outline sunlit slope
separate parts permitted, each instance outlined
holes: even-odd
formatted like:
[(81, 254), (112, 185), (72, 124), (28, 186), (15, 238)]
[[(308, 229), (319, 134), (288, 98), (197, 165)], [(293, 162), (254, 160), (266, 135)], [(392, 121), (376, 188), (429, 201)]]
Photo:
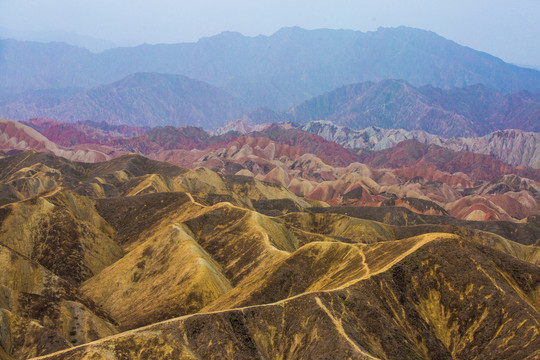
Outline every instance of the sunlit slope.
[(132, 328), (177, 316), (196, 312), (203, 306), (230, 290), (232, 285), (222, 272), (220, 265), (196, 242), (182, 226), (171, 225), (163, 228), (151, 238), (137, 246), (122, 259), (82, 285), (81, 291), (97, 303), (102, 305), (123, 327)]
[(189, 313), (273, 302), (306, 292), (335, 289), (370, 276), (392, 265), (428, 241), (438, 238), (456, 238), (460, 235), (478, 243), (488, 245), (527, 261), (538, 263), (538, 247), (520, 245), (493, 234), (469, 230), (462, 228), (431, 225), (414, 229), (408, 233), (402, 228), (336, 214), (292, 213), (279, 218), (270, 217), (226, 203), (204, 206), (185, 193), (151, 194), (124, 198), (98, 200), (97, 210), (117, 229), (117, 242), (122, 245), (127, 255), (83, 284), (80, 290), (106, 309), (126, 329)]
[(536, 266), (519, 261), (505, 254), (454, 236), (427, 235), (412, 241), (418, 247), (413, 251), (401, 251), (405, 256), (385, 266), (377, 266), (380, 260), (374, 260), (373, 268), (378, 268), (370, 276), (365, 271), (362, 279), (332, 290), (308, 292), (274, 303), (182, 317), (129, 332), (47, 357), (51, 359), (85, 358), (90, 359), (143, 359), (146, 353), (163, 358), (227, 358), (234, 354), (235, 358), (307, 358), (400, 359), (406, 358), (473, 359), (532, 359), (538, 356), (539, 341), (538, 290), (540, 272)]
[[(281, 225), (274, 222), (269, 218), (252, 211), (234, 206), (228, 203), (220, 203), (209, 207), (205, 207), (188, 199), (179, 207), (171, 206), (168, 213), (157, 214), (153, 219), (142, 218), (139, 232), (123, 242), (128, 254), (82, 285), (81, 291), (109, 311), (123, 327), (130, 328), (181, 315), (196, 312), (227, 292), (244, 278), (254, 273), (262, 271), (295, 249), (295, 238)], [(119, 217), (117, 225), (125, 221)], [(145, 198), (156, 197), (145, 194)]]
[(208, 311), (275, 302), (304, 293), (325, 290), (333, 290), (345, 287), (376, 274), (387, 269), (428, 242), (439, 238), (458, 239), (455, 235), (445, 234), (428, 234), (409, 239), (366, 245), (361, 243), (327, 242), (313, 242), (303, 246), (283, 260), (277, 262), (263, 272), (258, 272), (240, 284), (224, 297), (217, 300), (204, 309)]
[(264, 200), (284, 200), (289, 201), (299, 209), (307, 208), (313, 205), (310, 202), (294, 194), (282, 186), (271, 183), (261, 181), (248, 176), (234, 175), (223, 175), (205, 168), (200, 167), (178, 177), (177, 179), (187, 191), (193, 194), (194, 196), (212, 204), (221, 201), (227, 201), (236, 205), (254, 209), (257, 201)]

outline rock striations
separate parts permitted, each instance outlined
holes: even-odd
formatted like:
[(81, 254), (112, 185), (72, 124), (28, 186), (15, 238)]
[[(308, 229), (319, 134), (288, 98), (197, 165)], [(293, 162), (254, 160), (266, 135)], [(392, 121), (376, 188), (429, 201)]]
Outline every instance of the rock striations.
[[(254, 183), (268, 182), (282, 186), (292, 193), (320, 206), (321, 202), (334, 206), (384, 206), (405, 207), (417, 213), (429, 215), (451, 215), (461, 219), (519, 221), (537, 213), (540, 206), (540, 173), (538, 169), (509, 165), (491, 156), (461, 150), (457, 152), (435, 144), (426, 144), (414, 139), (403, 141), (392, 147), (378, 151), (349, 149), (315, 134), (296, 128), (290, 124), (268, 124), (256, 131), (244, 134), (234, 131), (219, 135), (211, 135), (202, 129), (193, 127), (168, 127), (142, 130), (137, 128), (109, 127), (91, 123), (68, 124), (66, 134), (76, 134), (75, 145), (68, 147), (57, 145), (32, 129), (14, 121), (3, 120), (3, 154), (9, 154), (26, 149), (34, 149), (74, 160), (83, 160), (91, 163), (120, 157), (130, 153), (138, 153), (159, 161), (167, 161), (193, 170), (193, 176), (208, 174), (203, 167), (240, 180), (246, 176)], [(9, 203), (57, 186), (61, 181), (61, 174), (43, 164), (31, 164), (19, 173), (10, 175), (0, 189), (0, 204)], [(257, 198), (247, 204), (232, 194), (219, 177), (211, 176), (205, 182), (205, 188), (214, 189), (215, 196), (231, 199), (269, 215), (293, 210), (305, 206), (291, 200), (287, 206), (275, 197), (267, 199)], [(182, 190), (171, 180), (158, 174), (148, 174), (144, 179), (140, 178), (127, 195), (144, 194), (150, 189), (172, 191)], [(44, 119), (28, 122), (37, 129), (50, 122), (55, 127), (63, 127), (65, 123)], [(337, 141), (342, 130), (327, 123), (313, 123), (311, 130), (336, 129)], [(88, 194), (110, 194), (113, 188), (87, 187)], [(379, 143), (376, 137), (384, 133), (379, 129), (373, 129), (369, 143), (381, 144), (389, 137), (383, 137)], [(406, 132), (396, 129), (394, 139), (399, 140)], [(65, 143), (69, 138), (53, 135)], [(245, 186), (247, 179), (234, 186)], [(86, 139), (91, 143), (77, 143)], [(201, 184), (192, 191), (199, 191)]]
[(303, 130), (319, 135), (329, 141), (335, 142), (347, 148), (354, 149), (364, 149), (378, 151), (387, 149), (395, 146), (402, 141), (413, 139), (425, 144), (434, 144), (455, 151), (466, 151), (481, 154), (492, 155), (506, 163), (516, 166), (527, 166), (540, 169), (540, 132), (527, 132), (515, 129), (505, 130), (499, 130), (480, 137), (463, 137), (447, 138), (427, 133), (422, 130), (384, 129), (372, 126), (361, 130), (356, 130), (346, 127), (339, 126), (329, 121), (314, 121), (302, 126)]

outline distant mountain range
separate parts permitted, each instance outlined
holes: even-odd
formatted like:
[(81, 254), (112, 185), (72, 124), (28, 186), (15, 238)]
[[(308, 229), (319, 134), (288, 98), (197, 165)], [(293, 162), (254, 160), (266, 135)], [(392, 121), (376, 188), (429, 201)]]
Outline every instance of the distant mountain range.
[(490, 89), (482, 85), (476, 85), (445, 90), (427, 86), (417, 88), (404, 81), (398, 80), (386, 80), (376, 83), (368, 82), (345, 86), (319, 96), (293, 107), (287, 111), (287, 119), (302, 123), (314, 120), (328, 120), (338, 125), (359, 129), (374, 126), (389, 129), (422, 130), (447, 137), (464, 136), (481, 136), (496, 130), (507, 129), (519, 129), (527, 131), (540, 131), (540, 95), (524, 91), (507, 94)]
[(118, 46), (114, 42), (89, 36), (77, 34), (77, 33), (65, 31), (26, 31), (16, 30), (0, 27), (0, 39), (13, 39), (23, 41), (32, 41), (45, 43), (54, 42), (64, 42), (68, 44), (85, 48), (93, 52), (100, 52), (109, 49), (114, 48)]
[(402, 80), (386, 80), (376, 83), (366, 82), (342, 87), (292, 107), (285, 112), (277, 112), (267, 108), (259, 108), (252, 110), (240, 99), (225, 91), (203, 82), (178, 75), (151, 73), (136, 73), (114, 83), (87, 90), (76, 88), (31, 91), (18, 95), (8, 95), (0, 99), (0, 116), (22, 121), (32, 118), (47, 117), (67, 122), (85, 121), (106, 122), (110, 124), (150, 127), (161, 126), (198, 126), (208, 129), (221, 128), (221, 133), (236, 127), (234, 121), (238, 120), (243, 124), (263, 124), (290, 121), (304, 125), (313, 120), (328, 120), (339, 126), (345, 126), (351, 129), (362, 129), (372, 126), (389, 129), (419, 130), (444, 137), (481, 136), (497, 130), (516, 129), (540, 132), (540, 95), (524, 91), (506, 94), (478, 85), (445, 90), (427, 86), (417, 88)]
[(540, 93), (540, 72), (505, 63), (496, 57), (459, 45), (432, 32), (403, 27), (395, 28), (382, 28), (373, 32), (338, 30), (306, 30), (295, 28), (283, 28), (271, 36), (246, 37), (240, 34), (228, 32), (192, 43), (161, 45), (143, 45), (131, 48), (116, 48), (97, 54), (84, 49), (61, 43), (48, 44), (10, 40), (0, 40), (0, 92), (11, 93), (54, 88), (91, 88), (116, 81), (136, 72), (154, 72), (180, 74), (218, 86), (241, 98), (251, 107), (265, 106), (275, 110), (283, 110), (302, 101), (347, 84), (368, 81), (378, 81), (389, 78), (403, 79), (415, 86), (430, 85), (446, 89), (481, 83), (489, 87), (505, 91), (527, 90)]
[(181, 126), (189, 125), (210, 128), (222, 126), (240, 116), (247, 109), (241, 101), (222, 90), (208, 84), (179, 75), (148, 73), (137, 73), (129, 76), (117, 82), (84, 91), (75, 89), (30, 91), (17, 96), (9, 96), (0, 101), (0, 112), (1, 116), (19, 120), (25, 120), (37, 117), (47, 117), (70, 122), (91, 120), (97, 122), (104, 121), (113, 125), (126, 124), (134, 126), (147, 126), (151, 127), (168, 125)]

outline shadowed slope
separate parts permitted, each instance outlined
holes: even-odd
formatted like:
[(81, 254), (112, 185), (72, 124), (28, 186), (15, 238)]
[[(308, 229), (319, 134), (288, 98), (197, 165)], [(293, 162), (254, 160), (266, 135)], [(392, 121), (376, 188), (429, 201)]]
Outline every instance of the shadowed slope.
[(0, 243), (36, 261), (57, 275), (76, 283), (83, 281), (94, 275), (123, 256), (123, 252), (114, 241), (114, 231), (106, 221), (95, 211), (93, 201), (75, 194), (68, 190), (58, 188), (50, 192), (28, 200), (7, 205), (0, 208)]
[(88, 298), (81, 296), (77, 289), (42, 266), (4, 245), (0, 245), (0, 264), (4, 270), (0, 274), (0, 319), (2, 334), (0, 338), (0, 350), (7, 352), (5, 359), (13, 359), (8, 354), (17, 359), (45, 354), (69, 347), (75, 344), (81, 344), (117, 333), (114, 321)]
[(400, 226), (407, 226), (423, 224), (444, 225), (454, 225), (491, 232), (516, 242), (526, 245), (536, 244), (540, 238), (540, 227), (536, 221), (521, 223), (515, 223), (503, 221), (492, 221), (488, 222), (480, 221), (469, 221), (457, 219), (447, 216), (425, 215), (415, 213), (405, 208), (395, 207), (381, 207), (377, 208), (369, 207), (327, 207), (325, 208), (310, 208), (309, 211), (317, 213), (330, 213), (343, 214), (354, 217), (382, 222), (388, 224)]

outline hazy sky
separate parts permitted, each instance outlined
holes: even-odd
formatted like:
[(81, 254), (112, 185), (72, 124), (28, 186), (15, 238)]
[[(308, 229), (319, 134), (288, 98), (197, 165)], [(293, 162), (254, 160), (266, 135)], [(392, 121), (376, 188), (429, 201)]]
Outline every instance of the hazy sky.
[(353, 0), (288, 0), (259, 1), (253, 0), (191, 0), (152, 0), (0, 0), (0, 26), (16, 30), (35, 31), (63, 30), (113, 41), (122, 45), (144, 43), (165, 43), (195, 41), (202, 37), (214, 35), (226, 30), (241, 32), (245, 35), (271, 34), (283, 26), (298, 26), (309, 29), (320, 28), (339, 28), (365, 31), (376, 30), (379, 26), (392, 27), (403, 25), (431, 30), (447, 38), (479, 50), (485, 51), (513, 63), (540, 66), (540, 0), (445, 0), (383, 0), (377, 1)]

